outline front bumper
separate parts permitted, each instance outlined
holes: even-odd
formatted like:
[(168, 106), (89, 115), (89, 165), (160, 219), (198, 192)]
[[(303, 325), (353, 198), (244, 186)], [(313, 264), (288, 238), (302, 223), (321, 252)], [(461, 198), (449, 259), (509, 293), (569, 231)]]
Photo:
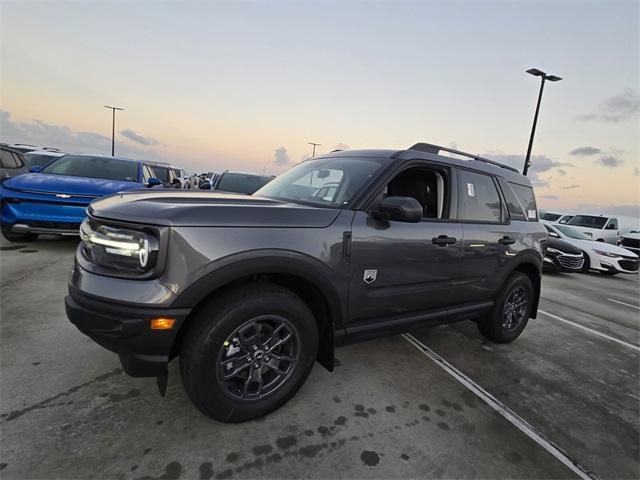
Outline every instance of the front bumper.
[[(186, 309), (171, 309), (129, 306), (90, 297), (70, 284), (69, 294), (65, 299), (67, 317), (78, 329), (103, 347), (118, 354), (123, 368), (127, 374), (136, 377), (166, 376), (168, 362), (171, 358), (173, 345), (181, 326), (190, 310)], [(171, 330), (151, 330), (150, 325), (151, 319), (159, 317), (173, 318), (177, 321)]]
[(599, 270), (612, 271), (620, 273), (637, 274), (640, 266), (640, 259), (636, 258), (618, 257), (614, 258), (599, 256)]
[(26, 194), (21, 192), (17, 192), (7, 189), (3, 189), (1, 202), (0, 219), (4, 231), (15, 233), (46, 233), (68, 235), (78, 235), (80, 224), (86, 216), (86, 208), (91, 199), (85, 199), (73, 201), (67, 201), (57, 200), (51, 195)]

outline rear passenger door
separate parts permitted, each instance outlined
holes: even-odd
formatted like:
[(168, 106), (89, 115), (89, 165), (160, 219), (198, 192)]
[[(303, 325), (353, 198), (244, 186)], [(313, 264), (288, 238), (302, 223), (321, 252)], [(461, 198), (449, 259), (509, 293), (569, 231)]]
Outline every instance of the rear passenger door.
[(458, 183), (458, 207), (457, 218), (462, 223), (463, 235), (461, 270), (465, 287), (462, 294), (464, 303), (492, 299), (511, 256), (515, 256), (511, 249), (520, 240), (514, 236), (508, 223), (508, 216), (495, 178), (489, 174), (463, 169), (457, 171)]

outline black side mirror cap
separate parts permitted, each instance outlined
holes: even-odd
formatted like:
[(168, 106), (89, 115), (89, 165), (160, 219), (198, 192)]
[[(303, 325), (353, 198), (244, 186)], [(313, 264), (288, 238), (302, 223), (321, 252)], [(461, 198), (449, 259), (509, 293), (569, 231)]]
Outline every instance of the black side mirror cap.
[(411, 223), (415, 223), (420, 222), (423, 216), (423, 209), (421, 205), (415, 198), (411, 197), (390, 196), (385, 198), (378, 206), (377, 210), (372, 212), (372, 216), (378, 220), (385, 221), (391, 221), (389, 220)]

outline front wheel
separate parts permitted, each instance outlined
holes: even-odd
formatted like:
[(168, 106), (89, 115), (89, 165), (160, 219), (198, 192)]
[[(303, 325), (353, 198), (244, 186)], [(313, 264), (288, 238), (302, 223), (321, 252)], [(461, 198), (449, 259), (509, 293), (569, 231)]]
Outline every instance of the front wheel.
[(214, 298), (200, 310), (186, 336), (181, 350), (180, 365), (184, 386), (194, 404), (206, 415), (216, 420), (226, 422), (241, 422), (261, 417), (281, 407), (300, 389), (308, 376), (315, 361), (318, 347), (318, 332), (314, 316), (306, 304), (292, 292), (276, 285), (263, 283), (238, 287)]
[(477, 323), (482, 334), (491, 340), (498, 343), (509, 343), (515, 340), (524, 329), (528, 321), (534, 301), (534, 290), (531, 280), (525, 275), (515, 271), (508, 279), (496, 301), (490, 314)]

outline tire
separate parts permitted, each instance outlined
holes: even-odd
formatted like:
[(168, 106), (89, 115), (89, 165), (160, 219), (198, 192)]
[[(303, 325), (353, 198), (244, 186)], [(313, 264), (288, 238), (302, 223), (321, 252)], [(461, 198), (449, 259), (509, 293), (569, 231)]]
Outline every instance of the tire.
[[(479, 331), (489, 339), (497, 343), (509, 343), (515, 340), (523, 331), (528, 321), (534, 301), (534, 290), (530, 279), (522, 273), (514, 272), (507, 280), (503, 288), (495, 302), (492, 310), (488, 316), (478, 322)], [(520, 303), (519, 298), (524, 301), (523, 305), (513, 310), (510, 309)], [(507, 318), (508, 313), (513, 315)]]
[[(318, 348), (318, 331), (314, 316), (307, 305), (291, 291), (268, 282), (237, 287), (213, 298), (197, 314), (184, 339), (180, 356), (180, 367), (184, 386), (190, 398), (200, 411), (214, 420), (232, 423), (248, 421), (271, 413), (289, 401), (305, 382), (314, 364)], [(290, 334), (289, 339), (272, 349), (266, 348), (275, 345)], [(235, 376), (229, 372), (238, 372)], [(227, 379), (222, 377), (232, 375)]]
[(32, 242), (37, 240), (39, 234), (31, 233), (21, 234), (10, 232), (2, 229), (2, 234), (7, 241), (14, 242), (20, 242), (18, 243), (27, 242)]
[(590, 260), (589, 255), (585, 252), (583, 250), (584, 262), (584, 263), (580, 271), (580, 272), (585, 273), (587, 273), (590, 269)]

